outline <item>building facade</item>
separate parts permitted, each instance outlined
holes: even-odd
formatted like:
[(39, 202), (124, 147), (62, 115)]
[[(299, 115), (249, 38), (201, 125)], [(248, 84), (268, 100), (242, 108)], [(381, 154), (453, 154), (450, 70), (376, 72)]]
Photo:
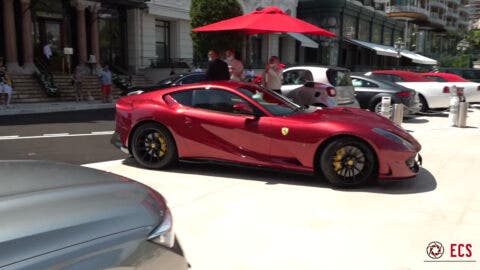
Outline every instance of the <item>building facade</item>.
[(470, 22), (469, 0), (391, 0), (385, 1), (385, 11), (388, 16), (404, 23), (406, 29), (402, 40), (406, 48), (419, 52), (428, 56), (437, 57), (447, 54), (455, 54), (458, 42), (463, 39), (468, 29)]
[(306, 48), (301, 51), (299, 58), (299, 63), (330, 65), (347, 67), (355, 71), (370, 69), (374, 67), (382, 68), (402, 65), (401, 60), (396, 58), (396, 53), (390, 56), (380, 55), (372, 48), (374, 44), (393, 47), (395, 40), (403, 35), (404, 25), (401, 23), (387, 16), (383, 9), (384, 5), (377, 5), (372, 1), (328, 0), (319, 1), (309, 0), (299, 0), (298, 13), (298, 17), (311, 23), (335, 33), (338, 37), (334, 39), (318, 37), (313, 37), (320, 45), (319, 49), (314, 49)]
[[(129, 10), (146, 8), (144, 2), (139, 0), (107, 1), (61, 0), (3, 0), (0, 6), (2, 29), (0, 36), (0, 54), (7, 66), (9, 72), (29, 74), (34, 72), (41, 66), (47, 66), (50, 71), (57, 72), (70, 72), (71, 68), (79, 64), (109, 64), (122, 70), (127, 70), (129, 65), (127, 46), (128, 40), (127, 23), (125, 19)], [(46, 54), (45, 47), (48, 43), (50, 53)]]

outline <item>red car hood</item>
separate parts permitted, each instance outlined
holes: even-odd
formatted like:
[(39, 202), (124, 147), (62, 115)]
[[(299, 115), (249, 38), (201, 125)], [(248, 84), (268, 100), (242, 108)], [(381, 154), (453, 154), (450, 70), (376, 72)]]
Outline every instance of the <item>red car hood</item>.
[(336, 107), (332, 108), (324, 108), (316, 110), (315, 112), (294, 115), (290, 116), (297, 121), (304, 121), (310, 123), (322, 123), (322, 126), (327, 125), (340, 132), (348, 130), (353, 130), (361, 134), (366, 134), (365, 131), (369, 132), (374, 128), (380, 128), (394, 133), (415, 144), (418, 144), (414, 137), (412, 136), (402, 128), (386, 118), (365, 110), (347, 107)]

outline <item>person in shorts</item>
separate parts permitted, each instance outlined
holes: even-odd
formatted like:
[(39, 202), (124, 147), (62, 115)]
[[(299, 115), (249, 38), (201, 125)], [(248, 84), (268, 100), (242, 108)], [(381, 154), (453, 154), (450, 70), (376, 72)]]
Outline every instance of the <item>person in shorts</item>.
[(111, 91), (112, 83), (112, 74), (110, 70), (108, 65), (105, 65), (103, 69), (98, 75), (100, 79), (101, 83), (102, 91), (103, 102), (106, 103), (111, 102), (112, 100), (111, 94), (112, 90)]

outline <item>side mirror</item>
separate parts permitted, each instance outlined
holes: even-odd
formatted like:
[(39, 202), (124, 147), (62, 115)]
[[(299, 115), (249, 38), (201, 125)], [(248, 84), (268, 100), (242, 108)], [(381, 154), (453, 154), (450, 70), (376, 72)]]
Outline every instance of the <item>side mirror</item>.
[(308, 82), (307, 82), (303, 85), (306, 87), (310, 88), (314, 88), (315, 84), (314, 82), (310, 81)]
[(235, 113), (245, 114), (252, 115), (253, 115), (253, 110), (248, 104), (244, 103), (235, 103), (233, 107)]

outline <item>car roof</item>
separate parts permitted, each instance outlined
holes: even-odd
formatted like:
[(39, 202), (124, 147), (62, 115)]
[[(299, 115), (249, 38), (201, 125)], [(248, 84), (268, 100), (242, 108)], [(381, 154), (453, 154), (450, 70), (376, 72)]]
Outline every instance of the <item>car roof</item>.
[(431, 76), (440, 77), (448, 81), (449, 82), (470, 82), (470, 81), (456, 74), (451, 73), (437, 72), (429, 72), (427, 73), (423, 73), (420, 75), (425, 76)]
[(341, 67), (331, 66), (293, 66), (295, 67), (290, 67), (284, 70), (285, 71), (300, 69), (305, 69), (313, 71), (313, 70), (318, 71), (325, 71), (329, 69), (347, 71), (349, 71), (349, 69)]
[(409, 71), (397, 70), (376, 70), (371, 72), (373, 73), (371, 74), (380, 74), (395, 75), (400, 77), (406, 81), (409, 82), (432, 82), (433, 80), (425, 78), (418, 73)]
[(363, 75), (355, 74), (350, 76), (352, 77), (350, 78), (357, 78), (367, 80), (379, 85), (380, 87), (381, 88), (399, 90), (404, 91), (409, 90), (411, 91), (412, 89), (406, 87), (395, 83), (384, 80), (383, 80), (373, 77)]

